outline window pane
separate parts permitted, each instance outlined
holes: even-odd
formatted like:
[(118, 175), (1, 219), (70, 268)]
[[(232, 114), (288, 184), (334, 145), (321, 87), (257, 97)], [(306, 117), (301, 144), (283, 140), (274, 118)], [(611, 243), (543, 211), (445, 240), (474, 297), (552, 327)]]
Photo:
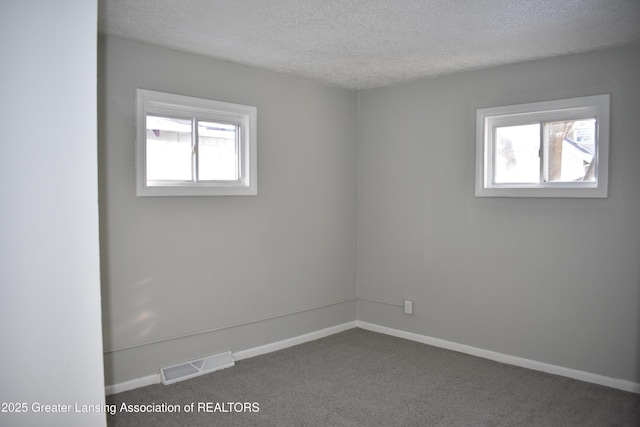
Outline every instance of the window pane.
[(198, 179), (202, 181), (212, 180), (223, 181), (238, 181), (240, 177), (239, 171), (238, 132), (238, 125), (233, 125), (200, 121), (198, 124), (198, 165), (199, 169), (198, 174)]
[(191, 120), (152, 116), (147, 116), (146, 147), (146, 175), (147, 181), (161, 180), (170, 181), (192, 181), (192, 161)]
[(510, 183), (538, 183), (540, 179), (540, 161), (539, 157), (540, 139), (540, 124), (527, 125), (500, 127), (496, 128), (495, 132), (495, 149), (494, 182), (499, 184)]
[(556, 182), (595, 181), (595, 169), (594, 158), (596, 143), (596, 120), (591, 118), (586, 120), (577, 120), (550, 122), (544, 124), (545, 128), (545, 149), (548, 154), (545, 177), (548, 182)]

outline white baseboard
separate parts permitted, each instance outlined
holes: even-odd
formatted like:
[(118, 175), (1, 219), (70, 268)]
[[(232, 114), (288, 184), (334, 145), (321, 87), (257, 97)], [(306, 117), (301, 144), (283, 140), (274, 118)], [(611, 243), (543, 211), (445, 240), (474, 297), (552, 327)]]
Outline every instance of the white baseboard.
[(234, 360), (240, 360), (253, 357), (260, 355), (269, 353), (322, 338), (357, 327), (357, 321), (352, 321), (339, 325), (291, 338), (257, 347), (233, 353)]
[[(268, 344), (240, 351), (233, 353), (233, 359), (237, 361), (269, 353), (322, 338), (357, 327), (356, 320), (299, 336)], [(110, 395), (150, 385), (161, 383), (161, 378), (160, 373), (136, 379), (117, 384), (111, 385), (105, 387), (105, 394)]]
[(390, 328), (356, 320), (356, 326), (363, 329), (385, 334), (442, 348), (483, 358), (507, 364), (544, 372), (613, 388), (621, 390), (640, 394), (640, 383), (608, 377), (601, 375), (554, 365), (474, 347), (427, 336)]
[[(233, 353), (234, 360), (241, 360), (273, 352), (322, 338), (357, 327), (367, 330), (414, 341), (507, 364), (597, 384), (621, 390), (640, 394), (640, 383), (619, 379), (549, 364), (496, 352), (440, 339), (360, 321), (352, 321), (299, 336)], [(161, 382), (160, 373), (105, 387), (105, 394), (109, 395), (131, 390)]]
[(161, 383), (161, 378), (159, 373), (157, 374), (151, 375), (117, 384), (105, 386), (105, 392), (106, 396), (122, 392), (127, 391), (146, 386)]

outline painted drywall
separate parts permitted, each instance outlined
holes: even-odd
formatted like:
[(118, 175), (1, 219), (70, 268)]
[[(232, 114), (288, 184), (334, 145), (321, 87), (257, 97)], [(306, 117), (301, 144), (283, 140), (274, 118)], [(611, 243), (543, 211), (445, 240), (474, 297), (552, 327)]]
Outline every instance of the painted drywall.
[[(0, 115), (2, 119), (2, 141), (0, 145), (0, 290), (0, 341), (2, 345), (0, 369), (0, 426), (94, 426), (107, 425), (105, 412), (77, 413), (86, 405), (104, 405), (99, 262), (96, 93), (96, 25), (97, 3), (80, 0), (45, 2), (16, 0), (0, 2)], [(44, 413), (41, 405), (53, 405), (51, 409), (69, 409), (64, 413)]]
[[(401, 307), (359, 299), (358, 320), (479, 348), (638, 383), (640, 379), (640, 180), (638, 130), (640, 111), (640, 50), (636, 47), (524, 63), (442, 77), (361, 92), (358, 128), (358, 295), (399, 304), (404, 299), (414, 300), (414, 316), (404, 315)], [(611, 93), (611, 115), (609, 193), (608, 199), (570, 199), (474, 198), (475, 112), (480, 108), (598, 94)]]
[[(226, 351), (236, 352), (355, 320), (356, 267), (356, 147), (357, 93), (301, 79), (124, 40), (105, 37), (99, 44), (99, 125), (102, 277), (103, 287), (105, 366), (106, 384), (117, 384), (157, 373), (163, 367)], [(254, 197), (136, 197), (134, 170), (134, 101), (136, 88), (140, 88), (256, 106), (258, 111), (258, 195)]]

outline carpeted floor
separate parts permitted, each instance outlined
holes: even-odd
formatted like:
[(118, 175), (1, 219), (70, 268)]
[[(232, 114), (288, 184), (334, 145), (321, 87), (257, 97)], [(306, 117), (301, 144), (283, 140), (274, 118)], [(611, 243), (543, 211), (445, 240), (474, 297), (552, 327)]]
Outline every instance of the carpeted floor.
[[(640, 395), (516, 367), (360, 329), (353, 329), (329, 337), (280, 351), (240, 361), (234, 367), (168, 386), (154, 385), (107, 397), (107, 404), (117, 405), (116, 415), (107, 415), (109, 426), (420, 426), (621, 426), (640, 427)], [(142, 409), (154, 402), (159, 412), (125, 412), (122, 404), (133, 410)], [(181, 412), (167, 412), (170, 404)]]

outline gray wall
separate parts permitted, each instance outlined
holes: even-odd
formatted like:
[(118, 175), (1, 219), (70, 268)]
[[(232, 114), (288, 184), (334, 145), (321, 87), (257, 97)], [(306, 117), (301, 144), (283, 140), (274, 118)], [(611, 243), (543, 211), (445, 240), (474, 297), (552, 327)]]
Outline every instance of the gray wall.
[[(106, 426), (105, 413), (74, 413), (75, 406), (104, 404), (104, 393), (100, 298), (100, 268), (99, 261), (96, 94), (96, 2), (80, 0), (46, 1), (2, 0), (0, 4), (0, 112), (3, 138), (0, 142), (0, 326), (1, 359), (0, 368), (0, 402), (27, 403), (27, 412), (17, 413), (0, 412), (0, 426)], [(34, 403), (71, 406), (71, 413), (36, 413)]]
[[(640, 383), (640, 143), (638, 135), (640, 112), (640, 49), (633, 48), (564, 57), (453, 75), (362, 92), (360, 96), (358, 162), (358, 296), (399, 303), (405, 298), (415, 300), (415, 316), (404, 315), (399, 307), (358, 300), (359, 320), (524, 358)], [(611, 147), (609, 199), (507, 199), (474, 197), (475, 111), (480, 108), (596, 94), (611, 93)]]
[[(247, 349), (355, 320), (356, 266), (356, 148), (357, 94), (349, 91), (329, 87), (304, 80), (114, 38), (101, 39), (99, 49), (99, 113), (101, 237), (106, 384), (115, 384), (157, 373), (162, 367), (220, 352)], [(136, 197), (134, 174), (134, 99), (136, 87), (256, 106), (258, 110), (258, 197)]]
[[(99, 43), (99, 126), (102, 266), (106, 383), (115, 384), (157, 373), (160, 367), (223, 351), (240, 351), (357, 319), (500, 353), (640, 383), (640, 190), (640, 147), (635, 126), (640, 115), (640, 49), (619, 49), (457, 74), (355, 93), (295, 78), (109, 37)], [(510, 199), (474, 198), (475, 110), (479, 108), (596, 94), (611, 93), (611, 151), (609, 199)], [(210, 197), (136, 198), (134, 179), (134, 92), (137, 87), (258, 106), (258, 197)], [(404, 315), (400, 307), (365, 299), (401, 304), (403, 299), (414, 299), (414, 316)], [(356, 285), (360, 299), (355, 306)]]

